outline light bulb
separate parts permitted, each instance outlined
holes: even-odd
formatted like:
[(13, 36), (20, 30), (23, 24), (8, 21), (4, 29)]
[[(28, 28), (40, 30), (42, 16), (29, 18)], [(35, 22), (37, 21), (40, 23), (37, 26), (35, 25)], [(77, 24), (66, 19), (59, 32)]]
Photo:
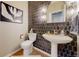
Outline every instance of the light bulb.
[(42, 18), (40, 19), (44, 19), (42, 20), (46, 19), (46, 15), (44, 15), (40, 17)]
[(48, 7), (44, 6), (40, 8), (40, 12), (45, 13), (46, 13), (47, 9), (47, 8)]

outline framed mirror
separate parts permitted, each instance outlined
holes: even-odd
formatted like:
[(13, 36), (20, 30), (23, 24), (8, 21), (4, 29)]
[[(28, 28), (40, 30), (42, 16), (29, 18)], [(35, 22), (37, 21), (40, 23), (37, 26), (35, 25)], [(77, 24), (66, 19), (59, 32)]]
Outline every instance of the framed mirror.
[(65, 22), (64, 15), (64, 11), (62, 10), (57, 10), (59, 11), (51, 12), (49, 15), (49, 21), (48, 19), (47, 23), (56, 23)]
[(64, 1), (60, 2), (51, 2), (48, 7), (47, 12), (47, 16), (48, 20), (47, 18), (47, 23), (60, 23), (65, 22), (65, 5)]

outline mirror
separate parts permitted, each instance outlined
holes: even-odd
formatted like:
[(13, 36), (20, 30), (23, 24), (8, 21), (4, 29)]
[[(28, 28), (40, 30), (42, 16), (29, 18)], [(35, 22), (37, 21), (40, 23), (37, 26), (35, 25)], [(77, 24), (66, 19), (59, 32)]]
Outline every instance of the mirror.
[(47, 23), (56, 23), (65, 22), (65, 11), (66, 13), (65, 8), (65, 2), (61, 1), (60, 2), (58, 1), (54, 2), (51, 2), (48, 7), (47, 12)]
[(49, 14), (49, 19), (47, 23), (54, 23), (65, 22), (64, 18), (64, 14), (63, 10), (59, 10), (61, 11), (57, 11)]

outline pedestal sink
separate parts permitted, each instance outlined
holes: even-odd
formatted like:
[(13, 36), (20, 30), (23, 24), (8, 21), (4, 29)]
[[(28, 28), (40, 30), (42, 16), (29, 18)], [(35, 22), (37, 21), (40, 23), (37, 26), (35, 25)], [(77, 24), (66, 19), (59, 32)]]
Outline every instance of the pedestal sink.
[(72, 40), (73, 39), (68, 36), (63, 35), (65, 34), (61, 35), (62, 34), (58, 35), (48, 34), (43, 34), (42, 36), (47, 40), (51, 42), (51, 56), (53, 57), (57, 57), (57, 44), (63, 44), (68, 43), (72, 41)]

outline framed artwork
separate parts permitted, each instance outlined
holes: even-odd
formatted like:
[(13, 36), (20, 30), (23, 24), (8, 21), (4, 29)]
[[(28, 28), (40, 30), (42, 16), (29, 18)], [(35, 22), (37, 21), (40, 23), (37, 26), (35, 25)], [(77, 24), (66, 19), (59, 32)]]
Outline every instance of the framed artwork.
[(0, 2), (0, 21), (9, 22), (15, 23), (19, 23), (22, 24), (23, 22), (23, 11), (8, 4), (3, 2)]
[(1, 19), (1, 1), (0, 3), (0, 21)]

